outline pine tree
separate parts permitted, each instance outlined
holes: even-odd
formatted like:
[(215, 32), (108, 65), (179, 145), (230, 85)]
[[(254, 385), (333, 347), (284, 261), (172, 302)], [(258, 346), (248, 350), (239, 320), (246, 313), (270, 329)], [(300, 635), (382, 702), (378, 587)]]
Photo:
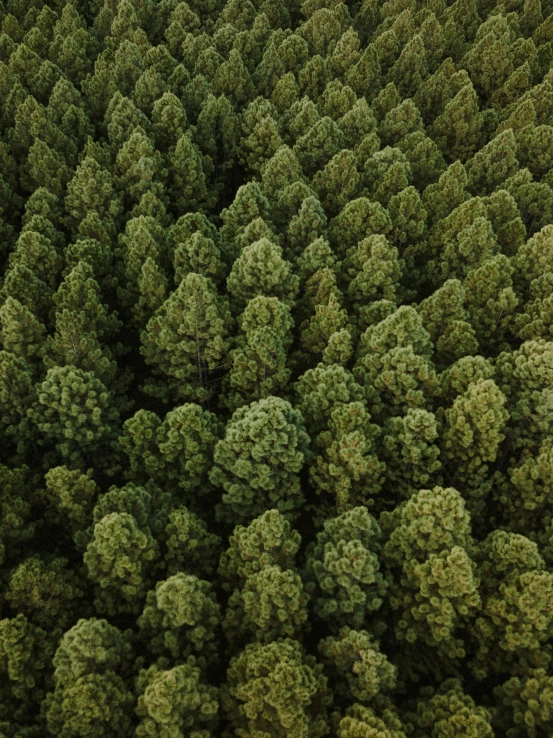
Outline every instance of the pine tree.
[(283, 143), (280, 133), (280, 127), (278, 121), (278, 117), (270, 104), (262, 98), (257, 98), (246, 110), (243, 115), (242, 134), (239, 145), (239, 159), (251, 172), (256, 174), (260, 172), (265, 164), (273, 156)]
[(535, 545), (522, 536), (495, 529), (481, 544), (480, 553), (483, 600), (481, 616), (476, 620), (470, 631), (478, 648), (471, 665), (476, 678), (481, 679), (492, 673), (517, 673), (523, 663), (523, 673), (527, 673), (529, 669), (542, 666), (544, 662), (543, 644), (552, 626), (552, 621), (549, 613), (553, 581), (551, 574), (544, 569), (544, 562)]
[(52, 456), (71, 466), (78, 466), (88, 468), (93, 457), (99, 463), (97, 454), (101, 452), (104, 456), (103, 466), (109, 462), (109, 448), (117, 434), (119, 422), (119, 411), (113, 402), (112, 395), (94, 374), (71, 366), (54, 366), (47, 372), (43, 382), (37, 388), (37, 395), (34, 404), (28, 409), (28, 417), (33, 427), (40, 433), (39, 444), (52, 448), (52, 452), (47, 451), (44, 457), (47, 465)]
[(1, 350), (0, 355), (0, 434), (7, 448), (25, 446), (27, 432), (24, 428), (27, 411), (35, 399), (32, 370), (28, 363), (24, 359), (9, 351)]
[(259, 295), (274, 296), (288, 303), (293, 302), (298, 288), (298, 277), (292, 273), (292, 264), (282, 258), (282, 249), (265, 237), (246, 246), (234, 263), (227, 281), (227, 288), (233, 300), (233, 307), (237, 311), (244, 307), (248, 300)]
[(95, 609), (99, 613), (105, 613), (112, 616), (122, 613), (138, 613), (140, 603), (148, 588), (151, 565), (159, 555), (158, 546), (147, 527), (140, 527), (134, 517), (126, 512), (113, 512), (106, 515), (94, 526), (91, 539), (84, 554), (83, 559), (89, 579), (96, 585)]
[(411, 97), (415, 94), (428, 73), (426, 62), (425, 46), (422, 38), (419, 34), (415, 34), (404, 47), (400, 55), (390, 71), (389, 76), (391, 81), (395, 83), (401, 94), (406, 97)]
[(380, 517), (380, 522), (387, 540), (383, 548), (383, 563), (389, 573), (390, 596), (389, 601), (392, 611), (400, 611), (395, 618), (395, 638), (412, 643), (421, 641), (449, 658), (462, 657), (464, 653), (463, 641), (457, 637), (457, 630), (481, 604), (477, 586), (476, 565), (470, 557), (472, 546), (470, 530), (470, 516), (459, 493), (453, 488), (436, 487), (432, 490), (423, 489), (390, 513), (384, 512)]
[(215, 599), (215, 595), (209, 582), (200, 579), (196, 576), (180, 572), (164, 580), (158, 581), (154, 590), (148, 592), (144, 609), (137, 621), (140, 637), (145, 643), (149, 651), (156, 656), (169, 656), (175, 659), (186, 659), (192, 656), (197, 659), (197, 664), (204, 669), (207, 664), (212, 665), (218, 661), (218, 627), (220, 623), (220, 609)]
[(357, 703), (369, 703), (375, 697), (396, 687), (397, 670), (379, 650), (379, 643), (365, 630), (356, 631), (345, 626), (336, 637), (331, 636), (319, 642), (318, 649), (323, 659), (333, 674), (336, 693), (349, 701), (353, 700)]
[(484, 707), (477, 706), (472, 697), (465, 693), (459, 679), (446, 679), (437, 690), (432, 690), (431, 696), (422, 699), (418, 702), (416, 713), (406, 716), (415, 727), (414, 735), (419, 736), (429, 735), (436, 736), (440, 735), (447, 736), (452, 735), (458, 730), (471, 737), (493, 738), (494, 734), (491, 723), (491, 712)]
[(239, 521), (249, 520), (274, 507), (290, 517), (295, 516), (303, 501), (303, 497), (300, 486), (299, 473), (309, 455), (308, 447), (309, 441), (300, 412), (292, 407), (288, 401), (275, 397), (268, 397), (236, 410), (226, 427), (224, 438), (217, 443), (214, 453), (214, 465), (210, 474), (210, 482), (224, 490), (221, 513)]
[(464, 287), (460, 280), (454, 279), (447, 279), (440, 288), (427, 298), (421, 301), (417, 309), (436, 349), (435, 354), (437, 364), (444, 367), (462, 357), (476, 353), (478, 345), (474, 329), (468, 321), (469, 314), (464, 305), (466, 298)]
[(437, 442), (439, 435), (437, 418), (433, 413), (420, 409), (409, 409), (405, 415), (390, 418), (384, 426), (380, 445), (382, 457), (385, 463), (385, 487), (397, 492), (397, 499), (407, 499), (422, 488), (428, 488), (429, 484), (440, 479), (439, 474), (441, 469), (440, 452)]
[(187, 403), (170, 411), (155, 431), (155, 443), (157, 449), (154, 453), (156, 460), (151, 466), (157, 466), (155, 473), (166, 488), (179, 488), (192, 499), (201, 490), (202, 495), (210, 493), (208, 474), (212, 461), (214, 448), (223, 431), (223, 427), (214, 414), (192, 403)]
[(44, 325), (34, 316), (28, 308), (9, 295), (0, 309), (0, 323), (1, 331), (0, 335), (3, 349), (12, 353), (27, 361), (32, 362), (40, 358), (42, 354), (45, 334), (46, 330)]
[(92, 738), (97, 732), (98, 724), (104, 735), (125, 733), (132, 729), (130, 713), (133, 703), (133, 695), (121, 678), (114, 672), (109, 670), (104, 673), (87, 673), (53, 694), (52, 699), (47, 702), (46, 720), (49, 732), (54, 735), (76, 738), (80, 736)]
[(141, 720), (135, 734), (140, 738), (153, 735), (159, 738), (167, 738), (171, 732), (187, 730), (191, 734), (206, 735), (216, 729), (218, 722), (218, 712), (217, 690), (204, 682), (194, 659), (190, 658), (184, 663), (166, 671), (155, 665), (139, 673), (137, 684), (139, 695), (136, 711)]
[(451, 408), (445, 409), (442, 442), (442, 459), (451, 484), (457, 484), (463, 488), (470, 500), (469, 507), (476, 520), (482, 513), (482, 507), (487, 489), (484, 483), (488, 470), (488, 464), (493, 463), (497, 456), (500, 444), (505, 437), (502, 431), (509, 416), (504, 407), (506, 398), (491, 378), (470, 384), (464, 393), (457, 396)]
[(305, 173), (311, 175), (326, 165), (334, 155), (338, 153), (343, 147), (343, 135), (337, 124), (329, 116), (321, 117), (308, 132), (298, 137), (294, 147), (294, 151), (300, 162)]
[(283, 571), (277, 565), (266, 565), (257, 572), (247, 577), (242, 588), (234, 591), (229, 600), (223, 624), (227, 639), (233, 645), (238, 644), (245, 637), (253, 638), (255, 642), (268, 643), (279, 638), (301, 637), (307, 628), (308, 617), (307, 604), (309, 598), (305, 591), (299, 574), (290, 570)]
[(314, 439), (313, 450), (315, 457), (309, 471), (310, 479), (316, 492), (323, 497), (329, 496), (337, 513), (341, 513), (361, 503), (371, 508), (382, 487), (382, 477), (385, 466), (378, 458), (375, 452), (375, 441), (379, 434), (379, 428), (370, 422), (370, 416), (361, 402), (354, 402), (338, 406), (331, 411), (327, 428)]
[(484, 262), (480, 267), (469, 272), (464, 283), (466, 305), (470, 316), (470, 322), (474, 329), (479, 343), (481, 353), (486, 354), (503, 347), (510, 332), (515, 310), (518, 304), (518, 299), (514, 291), (512, 278), (514, 270), (508, 258), (503, 253), (498, 255)]
[(394, 710), (387, 708), (380, 717), (371, 709), (355, 702), (353, 705), (347, 708), (345, 716), (340, 719), (337, 731), (338, 738), (354, 738), (360, 735), (375, 736), (381, 736), (384, 738), (405, 738), (406, 734), (403, 729), (404, 726)]
[(387, 586), (381, 572), (378, 557), (380, 549), (380, 527), (365, 507), (356, 507), (334, 518), (327, 519), (317, 537), (306, 553), (306, 565), (307, 591), (312, 594), (316, 614), (335, 631), (345, 625), (359, 629), (370, 614), (381, 607)]
[(221, 707), (224, 715), (237, 730), (245, 730), (251, 733), (262, 731), (284, 738), (316, 736), (324, 736), (327, 731), (326, 716), (331, 697), (321, 665), (317, 663), (314, 657), (306, 654), (300, 642), (285, 637), (268, 644), (251, 643), (239, 654), (231, 659), (227, 674), (227, 680), (221, 691)]
[(433, 350), (429, 335), (415, 309), (409, 306), (402, 306), (376, 325), (369, 326), (360, 339), (356, 361), (353, 371), (356, 381), (363, 386), (369, 411), (373, 416), (402, 414), (410, 408), (427, 409), (430, 401), (437, 391), (437, 380), (434, 367), (429, 360)]
[(114, 187), (112, 178), (108, 171), (101, 166), (93, 157), (87, 156), (77, 168), (74, 176), (68, 184), (65, 205), (68, 215), (68, 221), (75, 233), (79, 225), (91, 211), (96, 213), (107, 226), (108, 234), (112, 229), (111, 223), (119, 214), (120, 206), (114, 192)]
[(152, 107), (152, 132), (158, 149), (164, 152), (175, 146), (181, 138), (185, 131), (187, 120), (185, 111), (181, 101), (171, 92), (166, 91), (154, 103)]
[(466, 164), (468, 180), (467, 186), (472, 193), (484, 195), (489, 194), (495, 190), (497, 186), (504, 183), (506, 179), (512, 176), (518, 168), (516, 153), (517, 148), (514, 134), (510, 128), (500, 134), (477, 152)]
[(291, 525), (284, 515), (275, 508), (267, 511), (250, 522), (248, 526), (237, 525), (229, 539), (229, 548), (221, 555), (218, 572), (222, 579), (222, 586), (226, 591), (230, 591), (249, 577), (267, 567), (277, 566), (283, 571), (294, 568), (294, 563), (301, 541), (301, 536)]
[(344, 76), (345, 81), (350, 85), (357, 95), (361, 98), (371, 99), (375, 96), (381, 85), (381, 81), (382, 65), (376, 49), (371, 43), (365, 48), (357, 62), (351, 66), (347, 70)]
[(306, 249), (318, 238), (324, 235), (326, 230), (327, 220), (326, 216), (320, 202), (315, 195), (310, 195), (302, 201), (297, 213), (292, 218), (289, 223), (287, 231), (287, 237), (290, 247), (297, 253), (299, 249)]
[(189, 134), (185, 133), (179, 139), (170, 156), (172, 176), (172, 181), (170, 191), (174, 199), (178, 213), (182, 214), (200, 209), (207, 197), (206, 179), (201, 156), (197, 148), (193, 143)]
[[(529, 670), (524, 676), (513, 676), (494, 690), (496, 703), (499, 707), (494, 724), (501, 728), (509, 730), (514, 734), (525, 735), (537, 734), (537, 730), (545, 731), (550, 730), (553, 716), (549, 691), (551, 687), (551, 679), (545, 668)], [(525, 11), (530, 4), (526, 2)]]
[(349, 279), (347, 294), (352, 301), (354, 311), (359, 312), (363, 306), (374, 300), (383, 299), (395, 301), (402, 272), (402, 261), (399, 257), (397, 249), (391, 245), (384, 235), (373, 235), (359, 241), (356, 248), (352, 248), (348, 251), (344, 265), (344, 269)]
[(70, 470), (65, 466), (51, 467), (45, 476), (47, 494), (52, 505), (57, 511), (62, 521), (67, 523), (70, 530), (74, 533), (79, 530), (83, 530), (87, 525), (92, 512), (92, 508), (99, 493), (98, 487), (93, 478), (93, 469), (88, 469), (85, 474), (79, 470)]
[(453, 98), (445, 104), (444, 112), (435, 119), (432, 129), (434, 138), (446, 161), (454, 162), (458, 159), (463, 163), (475, 153), (477, 147), (483, 122), (479, 107), (478, 98), (473, 86), (469, 83), (461, 88)]
[(319, 196), (326, 212), (331, 216), (336, 214), (352, 199), (358, 194), (360, 178), (356, 166), (355, 156), (351, 150), (343, 149), (331, 159), (325, 167), (317, 172), (313, 178), (313, 186)]
[(169, 398), (204, 401), (213, 394), (214, 389), (210, 379), (210, 373), (216, 371), (223, 361), (228, 349), (228, 331), (232, 322), (225, 302), (218, 295), (212, 283), (203, 276), (190, 272), (150, 319), (141, 335), (141, 351), (147, 363), (154, 367), (155, 374), (162, 378), (163, 382), (148, 380), (144, 386), (144, 391), (167, 402)]
[(377, 202), (371, 202), (367, 197), (361, 197), (349, 202), (331, 222), (329, 226), (329, 235), (331, 244), (336, 250), (337, 256), (341, 257), (346, 253), (348, 248), (356, 247), (359, 241), (368, 236), (376, 234), (388, 235), (392, 229), (390, 217), (387, 211)]

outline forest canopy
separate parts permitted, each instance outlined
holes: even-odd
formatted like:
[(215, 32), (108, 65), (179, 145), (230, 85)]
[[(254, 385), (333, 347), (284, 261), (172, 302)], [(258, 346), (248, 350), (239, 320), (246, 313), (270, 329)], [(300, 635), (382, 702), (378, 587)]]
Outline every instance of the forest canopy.
[(550, 738), (553, 734), (553, 0), (0, 0), (0, 738)]

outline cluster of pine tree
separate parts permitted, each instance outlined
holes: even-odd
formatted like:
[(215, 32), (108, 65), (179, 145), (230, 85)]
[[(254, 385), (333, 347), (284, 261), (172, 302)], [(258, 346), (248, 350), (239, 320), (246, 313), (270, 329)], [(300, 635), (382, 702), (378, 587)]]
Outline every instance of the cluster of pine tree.
[(0, 738), (46, 738), (549, 738), (553, 733), (553, 0), (86, 0), (0, 0)]

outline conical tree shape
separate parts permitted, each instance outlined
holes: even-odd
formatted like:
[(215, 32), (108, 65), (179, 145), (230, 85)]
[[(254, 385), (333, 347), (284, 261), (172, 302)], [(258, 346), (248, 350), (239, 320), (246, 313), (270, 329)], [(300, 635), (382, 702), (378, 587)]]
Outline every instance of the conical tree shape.
[(158, 397), (166, 402), (171, 398), (204, 402), (213, 394), (215, 389), (209, 373), (215, 373), (224, 361), (228, 348), (228, 336), (231, 320), (226, 303), (218, 295), (212, 283), (206, 278), (191, 272), (182, 281), (179, 286), (167, 299), (151, 318), (141, 336), (141, 352), (148, 364), (154, 367), (154, 373), (163, 380), (157, 383), (148, 380), (144, 387), (144, 392)]

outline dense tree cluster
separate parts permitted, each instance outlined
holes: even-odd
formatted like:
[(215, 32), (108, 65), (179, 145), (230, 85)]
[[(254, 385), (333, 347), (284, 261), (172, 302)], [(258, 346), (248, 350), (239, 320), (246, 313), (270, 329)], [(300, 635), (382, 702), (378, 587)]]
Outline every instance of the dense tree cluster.
[(553, 734), (553, 0), (0, 0), (0, 738), (324, 738), (550, 738)]

